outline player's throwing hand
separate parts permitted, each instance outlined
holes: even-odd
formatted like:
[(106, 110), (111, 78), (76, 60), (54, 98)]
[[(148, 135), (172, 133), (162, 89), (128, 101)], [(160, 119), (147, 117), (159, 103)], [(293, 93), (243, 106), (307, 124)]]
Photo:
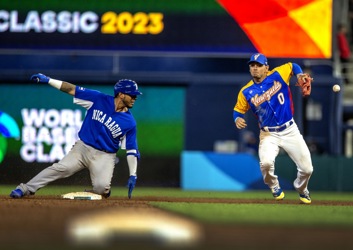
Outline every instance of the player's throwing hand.
[(239, 117), (240, 118), (236, 119), (235, 124), (238, 129), (242, 129), (246, 128), (247, 125), (245, 120), (243, 118)]

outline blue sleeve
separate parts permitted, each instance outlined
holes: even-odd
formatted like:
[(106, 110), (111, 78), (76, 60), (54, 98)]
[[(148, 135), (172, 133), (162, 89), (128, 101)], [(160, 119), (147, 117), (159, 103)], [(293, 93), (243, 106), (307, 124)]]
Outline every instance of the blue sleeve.
[(294, 70), (292, 70), (295, 76), (298, 74), (303, 73), (302, 69), (301, 68), (298, 64), (294, 63), (292, 63), (293, 69)]
[(130, 130), (127, 132), (126, 137), (126, 150), (136, 149), (138, 148), (137, 143), (136, 134), (137, 136), (136, 126), (134, 127)]
[(102, 93), (96, 90), (87, 89), (79, 86), (76, 86), (75, 94), (75, 98), (77, 98), (85, 100), (94, 101), (96, 100), (97, 96), (102, 95)]
[(233, 121), (235, 122), (237, 118), (242, 117), (240, 118), (244, 118), (244, 114), (242, 114), (236, 111), (233, 111)]

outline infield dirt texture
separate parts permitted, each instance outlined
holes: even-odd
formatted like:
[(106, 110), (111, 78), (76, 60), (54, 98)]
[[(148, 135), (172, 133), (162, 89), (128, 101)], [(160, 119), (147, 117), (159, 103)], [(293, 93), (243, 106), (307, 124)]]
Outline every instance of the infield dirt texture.
[[(179, 202), (191, 203), (216, 203), (239, 204), (277, 204), (280, 210), (282, 204), (296, 204), (303, 207), (295, 200), (285, 200), (279, 203), (271, 199), (224, 199), (156, 197), (149, 196), (143, 197), (134, 197), (130, 200), (124, 197), (113, 197), (99, 201), (79, 200), (63, 200), (59, 195), (51, 196), (45, 196), (37, 195), (20, 199), (12, 199), (5, 195), (0, 195), (0, 235), (1, 249), (86, 249), (178, 249), (182, 247), (165, 247), (145, 239), (141, 240), (134, 238), (111, 242), (105, 246), (74, 246), (67, 236), (67, 227), (69, 223), (79, 216), (97, 211), (102, 212), (112, 209), (123, 212), (143, 209), (164, 212), (152, 206), (150, 202), (167, 202), (171, 204)], [(196, 245), (182, 248), (189, 249), (311, 249), (353, 249), (353, 227), (343, 228), (297, 227), (240, 225), (219, 223), (207, 223), (184, 217), (182, 217), (194, 222), (202, 228), (203, 240)], [(316, 201), (309, 206), (353, 206), (353, 201)], [(170, 213), (171, 217), (176, 215)]]

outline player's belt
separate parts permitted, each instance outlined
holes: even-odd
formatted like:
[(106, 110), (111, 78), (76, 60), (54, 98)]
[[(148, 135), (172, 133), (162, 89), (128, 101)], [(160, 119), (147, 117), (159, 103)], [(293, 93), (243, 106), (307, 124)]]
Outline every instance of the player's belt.
[(295, 121), (291, 120), (286, 123), (280, 126), (272, 127), (267, 127), (267, 126), (260, 129), (267, 132), (280, 132), (291, 126), (294, 122)]

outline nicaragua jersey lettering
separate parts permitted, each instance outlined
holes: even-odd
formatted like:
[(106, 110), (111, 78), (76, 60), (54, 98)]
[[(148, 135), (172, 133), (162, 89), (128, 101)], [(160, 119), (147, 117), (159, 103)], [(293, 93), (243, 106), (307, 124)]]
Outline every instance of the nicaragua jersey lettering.
[(78, 104), (87, 109), (87, 112), (81, 128), (79, 132), (79, 138), (85, 143), (99, 150), (114, 153), (116, 153), (123, 143), (127, 150), (136, 149), (137, 151), (136, 128), (136, 122), (130, 111), (124, 112), (115, 112), (114, 96), (107, 95), (95, 90), (86, 89), (78, 86), (77, 85), (75, 94), (74, 103)]
[(260, 127), (273, 127), (281, 125), (292, 119), (294, 111), (291, 92), (289, 86), (289, 82), (292, 75), (292, 63), (288, 63), (273, 69), (273, 70), (268, 73), (266, 78), (262, 82), (257, 84), (252, 80), (249, 82), (240, 90), (237, 102), (234, 108), (234, 111), (244, 115), (250, 108), (258, 119)]
[[(121, 128), (120, 128), (119, 124), (115, 124), (116, 122), (110, 117), (106, 120), (105, 117), (106, 119), (106, 114), (99, 110), (93, 110), (92, 120), (93, 119), (105, 124), (104, 125), (111, 131), (111, 133), (113, 138), (115, 138), (122, 134)], [(106, 121), (105, 123), (105, 119)]]

